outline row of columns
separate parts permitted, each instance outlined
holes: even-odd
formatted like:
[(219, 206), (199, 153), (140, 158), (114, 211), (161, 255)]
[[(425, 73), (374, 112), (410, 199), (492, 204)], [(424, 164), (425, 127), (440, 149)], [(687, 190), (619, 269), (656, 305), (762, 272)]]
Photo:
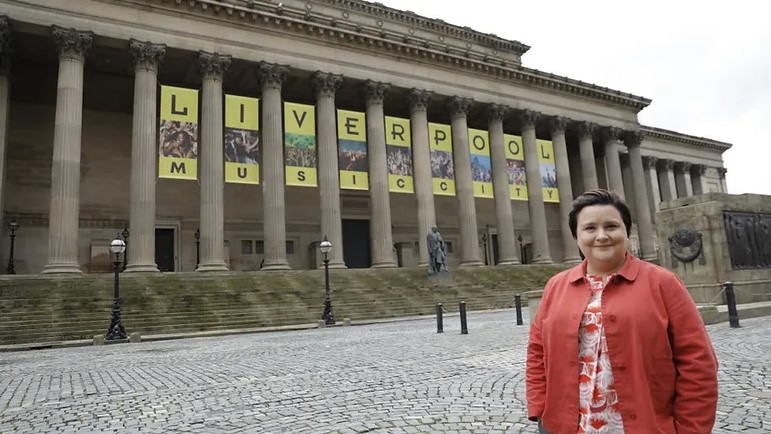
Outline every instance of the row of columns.
[[(79, 273), (77, 254), (84, 59), (93, 42), (93, 33), (53, 27), (52, 34), (59, 51), (59, 61), (49, 233), (49, 258), (43, 273)], [(157, 70), (165, 55), (165, 45), (131, 40), (129, 46), (135, 73), (135, 83), (132, 140), (130, 227), (133, 233), (127, 272), (158, 272), (154, 259), (155, 215), (155, 181)], [(198, 59), (202, 82), (200, 203), (201, 257), (198, 271), (224, 271), (224, 185), (222, 143), (222, 79), (231, 62), (231, 56), (200, 51)], [(288, 269), (286, 248), (281, 88), (289, 71), (287, 66), (261, 62), (258, 75), (262, 85), (263, 205), (266, 270)], [(650, 202), (644, 186), (662, 180), (646, 174), (639, 148), (642, 137), (638, 132), (629, 132), (584, 122), (577, 123), (584, 189), (598, 188), (593, 142), (594, 132), (601, 131), (610, 188), (623, 196), (623, 185), (618, 148), (619, 139), (623, 139), (629, 151), (642, 249), (646, 257), (655, 257), (650, 214), (644, 211)], [(540, 118), (549, 121), (555, 153), (561, 215), (566, 216), (571, 208), (572, 194), (565, 135), (570, 120), (562, 117), (546, 117), (526, 109), (520, 113), (525, 159), (534, 263), (551, 263), (536, 140), (536, 124)], [(390, 85), (367, 80), (364, 87), (366, 101), (371, 205), (371, 224), (374, 267), (394, 267), (384, 125), (383, 102)], [(316, 96), (321, 231), (336, 245), (342, 246), (335, 95), (344, 80), (341, 76), (317, 71), (311, 79)], [(455, 95), (450, 101), (456, 183), (462, 249), (461, 266), (481, 265), (473, 184), (467, 140), (467, 114), (473, 100)], [(421, 265), (427, 264), (426, 234), (436, 222), (429, 149), (427, 107), (433, 94), (414, 88), (408, 94), (411, 110), (414, 170)], [(519, 264), (515, 240), (503, 137), (503, 120), (508, 108), (492, 103), (487, 111), (493, 169), (493, 182), (501, 264)], [(561, 228), (565, 262), (578, 262), (578, 250), (563, 217)], [(344, 268), (342, 247), (332, 251), (329, 267)], [(676, 178), (666, 175), (667, 185), (674, 189)]]
[[(709, 191), (705, 174), (708, 166), (675, 161), (670, 159), (661, 159), (650, 156), (643, 156), (643, 167), (646, 173), (645, 178), (646, 189), (650, 194), (648, 207), (653, 215), (659, 211), (659, 202), (708, 193)], [(721, 192), (727, 193), (725, 178), (727, 172), (725, 168), (717, 168), (721, 184), (719, 188)]]

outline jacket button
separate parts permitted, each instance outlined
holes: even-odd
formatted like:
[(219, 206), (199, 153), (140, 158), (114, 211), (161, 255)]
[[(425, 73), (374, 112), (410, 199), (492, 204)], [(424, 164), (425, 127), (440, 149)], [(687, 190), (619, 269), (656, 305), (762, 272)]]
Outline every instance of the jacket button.
[(616, 369), (619, 371), (624, 371), (625, 369), (624, 365), (617, 365), (617, 366), (613, 368)]
[(630, 414), (630, 416), (629, 416), (631, 420), (636, 420), (636, 414)]
[(615, 322), (616, 318), (616, 316), (614, 315), (609, 315), (608, 319), (612, 322)]

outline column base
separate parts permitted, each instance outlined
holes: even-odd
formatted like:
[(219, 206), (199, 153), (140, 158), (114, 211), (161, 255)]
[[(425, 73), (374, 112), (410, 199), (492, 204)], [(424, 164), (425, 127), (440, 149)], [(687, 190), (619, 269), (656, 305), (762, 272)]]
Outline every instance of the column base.
[(390, 262), (374, 263), (372, 264), (370, 268), (397, 268), (397, 264), (395, 262), (391, 261)]
[(659, 260), (658, 255), (654, 254), (644, 254), (643, 256), (643, 260), (659, 265)]
[[(328, 266), (329, 269), (347, 269), (347, 266), (342, 262), (338, 262), (336, 263), (330, 262)], [(319, 268), (322, 269), (323, 269), (323, 265)]]
[(516, 259), (502, 259), (504, 260), (500, 260), (498, 264), (495, 265), (497, 266), (504, 266), (521, 265), (520, 261)]
[(53, 263), (51, 264), (47, 264), (41, 272), (41, 274), (84, 274), (77, 263)]
[(564, 258), (562, 262), (565, 264), (568, 264), (573, 265), (578, 264), (582, 262), (582, 260), (580, 257), (576, 256), (577, 257), (572, 257)]
[(198, 272), (222, 272), (229, 271), (227, 265), (223, 262), (212, 262), (210, 263), (200, 263), (196, 270)]
[(160, 272), (155, 263), (148, 263), (144, 264), (129, 264), (126, 268), (125, 273), (139, 273), (143, 272), (152, 273), (156, 273)]
[(291, 267), (289, 266), (287, 262), (278, 262), (268, 263), (266, 262), (262, 267), (260, 271), (282, 271), (291, 270)]
[(482, 262), (478, 260), (470, 260), (472, 261), (462, 262), (459, 265), (459, 267), (475, 267), (484, 266), (483, 262)]
[(552, 259), (550, 258), (543, 258), (541, 259), (536, 259), (532, 262), (533, 264), (544, 265), (552, 264), (554, 263)]

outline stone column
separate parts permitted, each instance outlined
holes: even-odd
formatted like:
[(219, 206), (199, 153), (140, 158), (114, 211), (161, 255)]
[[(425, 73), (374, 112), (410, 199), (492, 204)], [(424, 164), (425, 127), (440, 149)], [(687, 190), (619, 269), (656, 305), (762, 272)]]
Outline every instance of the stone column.
[(722, 167), (718, 167), (720, 168), (717, 168), (721, 185), (721, 192), (724, 193), (728, 193), (727, 186), (726, 177), (727, 169)]
[(7, 17), (2, 16), (0, 19), (0, 222), (4, 213), (4, 195), (5, 179), (6, 153), (8, 134), (10, 99), (10, 88), (9, 84), (10, 70), (10, 55), (7, 51), (9, 43), (11, 28)]
[(691, 185), (690, 173), (691, 163), (687, 162), (675, 162), (674, 169), (678, 198), (689, 197), (693, 195), (692, 184)]
[(159, 66), (165, 55), (166, 45), (131, 40), (129, 47), (134, 65), (135, 74), (130, 185), (131, 195), (129, 225), (131, 233), (131, 245), (128, 251), (128, 264), (125, 272), (159, 272), (155, 261), (155, 228), (156, 192), (155, 188), (156, 170), (157, 102), (157, 76)]
[(565, 136), (565, 129), (570, 120), (564, 117), (556, 117), (551, 119), (550, 125), (555, 156), (558, 188), (560, 199), (559, 208), (560, 210), (561, 232), (563, 244), (563, 263), (575, 264), (581, 261), (576, 241), (572, 237), (567, 216), (572, 208), (573, 197), (566, 141)]
[(408, 94), (411, 110), (411, 126), (413, 150), (413, 167), (417, 205), (419, 248), (419, 266), (425, 268), (428, 264), (428, 255), (427, 236), (431, 227), (436, 224), (430, 155), (428, 131), (427, 107), (433, 92), (412, 88)]
[(623, 199), (625, 196), (624, 191), (623, 178), (618, 148), (618, 141), (621, 133), (620, 129), (613, 127), (608, 127), (603, 129), (602, 135), (603, 139), (605, 155), (605, 163), (608, 175), (609, 189), (617, 194)]
[(281, 90), (288, 72), (287, 66), (262, 62), (259, 65), (259, 78), (262, 84), (262, 109), (261, 138), (263, 181), (263, 232), (265, 252), (265, 262), (262, 269), (266, 271), (275, 270), (290, 270), (286, 256), (286, 237), (285, 204), (284, 146), (282, 116), (283, 110)]
[(535, 111), (525, 110), (521, 114), (522, 134), (526, 171), (526, 176), (528, 195), (528, 203), (533, 250), (533, 263), (540, 264), (547, 264), (552, 263), (549, 246), (545, 210), (540, 172), (535, 125), (541, 114)]
[(666, 159), (660, 159), (657, 166), (660, 171), (658, 174), (661, 191), (661, 201), (669, 201), (677, 199), (677, 194), (675, 178), (673, 170), (675, 161)]
[(648, 156), (642, 156), (643, 166), (645, 173), (645, 182), (648, 195), (649, 207), (652, 221), (655, 221), (655, 214), (658, 212), (661, 200), (661, 196), (659, 188), (658, 174), (656, 168), (658, 159), (656, 157)]
[(52, 35), (58, 49), (59, 61), (52, 169), (52, 176), (49, 221), (48, 261), (42, 273), (81, 273), (78, 259), (79, 208), (83, 91), (84, 63), (86, 55), (93, 43), (93, 33), (53, 26)]
[(696, 164), (691, 168), (692, 172), (692, 176), (693, 192), (696, 195), (705, 194), (709, 192), (707, 184), (705, 175), (707, 167), (704, 165)]
[(477, 266), (482, 265), (479, 249), (475, 203), (470, 162), (470, 152), (468, 144), (468, 135), (467, 116), (468, 110), (473, 101), (472, 99), (457, 96), (453, 96), (450, 101), (451, 109), (451, 119), (454, 165), (456, 180), (456, 194), (459, 214), (461, 242), (461, 266)]
[(579, 148), (582, 171), (583, 179), (583, 186), (584, 192), (599, 188), (593, 143), (593, 133), (597, 127), (596, 124), (588, 122), (578, 122), (579, 144)]
[(200, 206), (200, 263), (196, 271), (228, 271), (224, 258), (224, 176), (223, 145), (223, 75), (230, 65), (231, 56), (199, 51), (199, 68), (202, 79), (202, 90), (201, 131), (199, 144), (200, 166), (200, 185), (201, 189)]
[(651, 261), (657, 259), (657, 256), (654, 243), (654, 235), (650, 212), (649, 204), (645, 181), (645, 174), (640, 147), (643, 139), (643, 133), (639, 131), (627, 132), (624, 136), (624, 140), (628, 150), (630, 168), (632, 174), (637, 224), (640, 246), (642, 251), (643, 259)]
[(339, 178), (335, 99), (335, 92), (342, 84), (343, 76), (320, 72), (316, 72), (311, 79), (317, 98), (317, 119), (319, 167), (318, 171), (321, 214), (321, 239), (326, 235), (333, 246), (330, 256), (329, 268), (345, 268), (343, 249)]
[(503, 120), (508, 108), (497, 104), (491, 104), (488, 108), (487, 113), (493, 176), (493, 186), (496, 214), (496, 225), (498, 241), (499, 257), (498, 265), (509, 265), (520, 264), (514, 231), (509, 182), (504, 140)]
[(391, 216), (385, 136), (384, 100), (390, 85), (369, 80), (365, 83), (364, 90), (366, 101), (366, 113), (367, 135), (369, 158), (369, 174), (371, 205), (371, 224), (372, 268), (389, 268), (396, 267), (393, 252), (393, 240), (391, 224)]

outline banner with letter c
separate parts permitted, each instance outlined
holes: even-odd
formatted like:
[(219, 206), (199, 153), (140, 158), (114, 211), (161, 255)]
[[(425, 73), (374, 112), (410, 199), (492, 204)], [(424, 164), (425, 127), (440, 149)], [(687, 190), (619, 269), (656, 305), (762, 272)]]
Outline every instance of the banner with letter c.
[(468, 128), (468, 138), (474, 197), (493, 198), (492, 172), (490, 154), (489, 135), (487, 131)]
[(224, 140), (225, 168), (225, 182), (245, 184), (259, 184), (260, 141), (259, 128), (259, 99), (232, 95), (225, 95), (225, 117)]
[(544, 140), (537, 139), (536, 144), (538, 150), (539, 170), (541, 178), (543, 201), (549, 203), (559, 203), (559, 196), (556, 173), (556, 161), (554, 157), (553, 142)]
[(527, 201), (528, 197), (526, 177), (526, 170), (524, 158), (524, 152), (523, 143), (521, 137), (507, 134), (504, 134), (504, 145), (507, 165), (507, 169), (510, 197), (513, 200), (520, 200)]
[(452, 143), (452, 133), (451, 126), (442, 124), (429, 123), (428, 127), (430, 156), (433, 186), (434, 195), (456, 196), (455, 185)]
[(410, 120), (385, 116), (387, 162), (389, 177), (389, 191), (401, 193), (414, 193), (414, 188), (412, 158)]
[(193, 180), (197, 180), (198, 136), (198, 90), (167, 86), (161, 86), (160, 107), (158, 177), (163, 178)]
[(337, 110), (337, 117), (339, 153), (338, 159), (339, 165), (340, 187), (345, 189), (360, 190), (369, 190), (368, 175), (368, 155), (365, 113), (342, 110)]

